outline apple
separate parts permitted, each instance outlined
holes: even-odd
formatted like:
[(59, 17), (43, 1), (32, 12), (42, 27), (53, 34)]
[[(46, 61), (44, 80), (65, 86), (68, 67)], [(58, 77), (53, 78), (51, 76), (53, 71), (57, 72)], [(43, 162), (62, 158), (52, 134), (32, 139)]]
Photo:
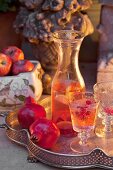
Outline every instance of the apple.
[(17, 62), (13, 63), (12, 70), (13, 75), (16, 75), (20, 73), (32, 71), (34, 67), (34, 64), (32, 63), (28, 60), (18, 60), (20, 61), (15, 61)]
[(10, 46), (2, 50), (3, 53), (9, 56), (12, 60), (14, 62), (21, 60), (25, 59), (24, 58), (24, 54), (22, 50), (15, 46)]
[(0, 76), (4, 76), (8, 74), (10, 72), (12, 64), (12, 61), (10, 57), (2, 53), (0, 53)]

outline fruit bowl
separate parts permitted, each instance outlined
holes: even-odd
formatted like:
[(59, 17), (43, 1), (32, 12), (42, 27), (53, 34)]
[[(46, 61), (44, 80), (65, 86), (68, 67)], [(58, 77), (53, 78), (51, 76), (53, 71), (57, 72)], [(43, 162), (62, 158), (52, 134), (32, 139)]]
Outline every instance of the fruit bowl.
[(39, 100), (42, 94), (43, 88), (42, 89), (41, 72), (41, 66), (39, 62), (37, 61), (31, 61), (35, 66), (33, 70), (29, 72), (21, 73), (15, 76), (8, 76), (0, 77), (0, 108), (7, 110), (7, 109), (19, 106), (20, 105), (21, 105), (26, 97), (30, 96), (32, 97), (37, 101)]

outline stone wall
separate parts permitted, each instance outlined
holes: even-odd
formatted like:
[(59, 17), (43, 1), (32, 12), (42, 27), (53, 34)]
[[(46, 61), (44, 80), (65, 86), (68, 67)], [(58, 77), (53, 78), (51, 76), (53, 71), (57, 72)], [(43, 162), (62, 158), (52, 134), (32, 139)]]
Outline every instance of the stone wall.
[(100, 34), (99, 45), (99, 52), (98, 65), (97, 82), (104, 81), (109, 81), (113, 80), (113, 30), (113, 1), (111, 0), (100, 0), (101, 6), (102, 4), (101, 10), (101, 14), (100, 23), (98, 27), (98, 30)]

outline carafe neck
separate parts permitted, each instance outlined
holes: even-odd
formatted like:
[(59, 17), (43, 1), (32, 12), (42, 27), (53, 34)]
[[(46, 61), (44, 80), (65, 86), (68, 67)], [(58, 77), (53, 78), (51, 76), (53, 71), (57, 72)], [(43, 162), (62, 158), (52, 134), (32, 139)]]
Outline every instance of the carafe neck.
[(83, 38), (79, 39), (74, 42), (66, 42), (61, 41), (61, 43), (59, 45), (60, 50), (59, 51), (58, 68), (58, 72), (61, 72), (61, 74), (66, 74), (69, 80), (70, 79), (75, 81), (79, 81), (82, 86), (84, 87), (85, 85), (84, 81), (79, 68), (79, 62), (78, 64), (79, 60), (78, 61), (79, 57), (79, 53), (81, 44), (83, 40)]
[(61, 42), (59, 45), (59, 51), (58, 66), (58, 70), (61, 71), (69, 71), (76, 70), (78, 66), (78, 62), (79, 52), (82, 40), (80, 39), (73, 43), (69, 42)]

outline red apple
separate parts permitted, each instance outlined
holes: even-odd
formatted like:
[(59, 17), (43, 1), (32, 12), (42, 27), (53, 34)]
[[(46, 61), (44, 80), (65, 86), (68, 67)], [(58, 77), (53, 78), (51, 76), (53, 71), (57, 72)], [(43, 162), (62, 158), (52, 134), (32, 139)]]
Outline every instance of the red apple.
[(12, 60), (14, 62), (21, 60), (25, 59), (24, 58), (24, 54), (22, 50), (15, 46), (10, 46), (8, 47), (4, 49), (3, 48), (3, 53), (9, 56)]
[(29, 60), (18, 60), (20, 61), (15, 61), (17, 62), (13, 63), (12, 71), (13, 75), (16, 75), (20, 73), (32, 71), (34, 67), (34, 63), (33, 65)]
[(12, 64), (12, 61), (10, 57), (2, 53), (0, 53), (0, 76), (4, 76), (8, 74), (10, 72)]

